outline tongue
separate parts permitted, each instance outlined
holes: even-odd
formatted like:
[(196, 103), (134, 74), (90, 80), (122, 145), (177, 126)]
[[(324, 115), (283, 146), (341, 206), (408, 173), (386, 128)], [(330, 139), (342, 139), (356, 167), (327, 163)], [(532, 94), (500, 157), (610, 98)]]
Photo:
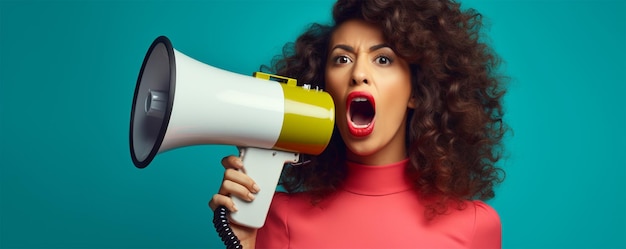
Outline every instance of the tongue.
[(366, 125), (370, 123), (372, 119), (371, 120), (371, 116), (362, 114), (363, 113), (354, 113), (352, 117), (352, 122), (356, 124), (357, 125)]

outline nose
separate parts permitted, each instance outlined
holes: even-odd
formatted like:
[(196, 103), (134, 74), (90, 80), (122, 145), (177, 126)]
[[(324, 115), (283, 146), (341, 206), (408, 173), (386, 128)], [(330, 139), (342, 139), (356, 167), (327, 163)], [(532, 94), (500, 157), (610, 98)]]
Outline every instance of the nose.
[(359, 61), (355, 62), (354, 67), (352, 73), (352, 77), (351, 81), (352, 85), (364, 84), (368, 84), (369, 83), (368, 78), (369, 78), (369, 74), (367, 69), (366, 62)]
[(356, 85), (361, 83), (366, 84), (368, 84), (368, 82), (367, 78), (357, 79), (353, 78), (352, 81), (352, 85)]

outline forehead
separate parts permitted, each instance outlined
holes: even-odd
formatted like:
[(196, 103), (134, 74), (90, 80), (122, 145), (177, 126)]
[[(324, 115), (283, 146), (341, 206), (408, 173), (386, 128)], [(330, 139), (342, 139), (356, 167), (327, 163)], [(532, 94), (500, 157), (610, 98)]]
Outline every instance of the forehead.
[(366, 22), (362, 20), (355, 19), (344, 22), (336, 28), (332, 35), (330, 43), (332, 44), (353, 43), (383, 43), (385, 40), (383, 36), (382, 31), (379, 27), (373, 24)]

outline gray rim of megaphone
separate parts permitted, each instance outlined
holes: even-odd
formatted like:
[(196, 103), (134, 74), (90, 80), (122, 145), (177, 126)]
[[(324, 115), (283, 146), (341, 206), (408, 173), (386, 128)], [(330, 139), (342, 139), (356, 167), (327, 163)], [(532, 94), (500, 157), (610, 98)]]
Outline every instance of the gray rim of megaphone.
[[(175, 64), (175, 60), (173, 48), (171, 41), (165, 36), (158, 36), (153, 42), (147, 51), (142, 64), (136, 84), (133, 98), (130, 121), (130, 129), (129, 136), (131, 157), (135, 166), (139, 168), (145, 168), (155, 157), (163, 141), (170, 119), (175, 93), (175, 81), (176, 75)], [(139, 161), (135, 153), (133, 134), (134, 126), (134, 118), (136, 103), (140, 89), (143, 74), (150, 56), (155, 48), (158, 44), (163, 44), (165, 47), (168, 55), (170, 75), (169, 86), (169, 96), (165, 114), (162, 121), (157, 138), (145, 160)]]

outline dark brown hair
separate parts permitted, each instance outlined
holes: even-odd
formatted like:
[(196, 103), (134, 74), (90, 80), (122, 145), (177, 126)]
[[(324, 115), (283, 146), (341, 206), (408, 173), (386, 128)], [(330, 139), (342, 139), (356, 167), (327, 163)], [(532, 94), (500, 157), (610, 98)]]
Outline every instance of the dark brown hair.
[[(395, 52), (411, 65), (412, 91), (416, 100), (416, 108), (408, 112), (406, 144), (411, 166), (409, 172), (427, 208), (426, 216), (433, 217), (446, 212), (450, 201), (457, 203), (459, 208), (464, 208), (462, 200), (494, 198), (494, 186), (503, 180), (504, 173), (496, 164), (502, 153), (502, 139), (508, 128), (502, 121), (503, 109), (501, 102), (504, 94), (503, 77), (496, 75), (500, 60), (483, 39), (482, 26), (482, 16), (472, 9), (462, 10), (460, 4), (452, 1), (432, 0), (339, 0), (333, 7), (333, 25), (312, 24), (296, 41), (285, 46), (282, 55), (274, 60), (271, 68), (262, 68), (277, 74), (298, 79), (301, 83), (308, 83), (324, 89), (325, 67), (330, 37), (335, 27), (350, 19), (360, 19), (378, 25)], [(345, 158), (345, 146), (336, 130), (327, 149), (319, 156), (311, 157), (308, 165), (286, 167), (280, 182), (288, 192), (306, 191), (312, 194), (314, 200), (319, 200), (339, 187), (346, 175)]]

